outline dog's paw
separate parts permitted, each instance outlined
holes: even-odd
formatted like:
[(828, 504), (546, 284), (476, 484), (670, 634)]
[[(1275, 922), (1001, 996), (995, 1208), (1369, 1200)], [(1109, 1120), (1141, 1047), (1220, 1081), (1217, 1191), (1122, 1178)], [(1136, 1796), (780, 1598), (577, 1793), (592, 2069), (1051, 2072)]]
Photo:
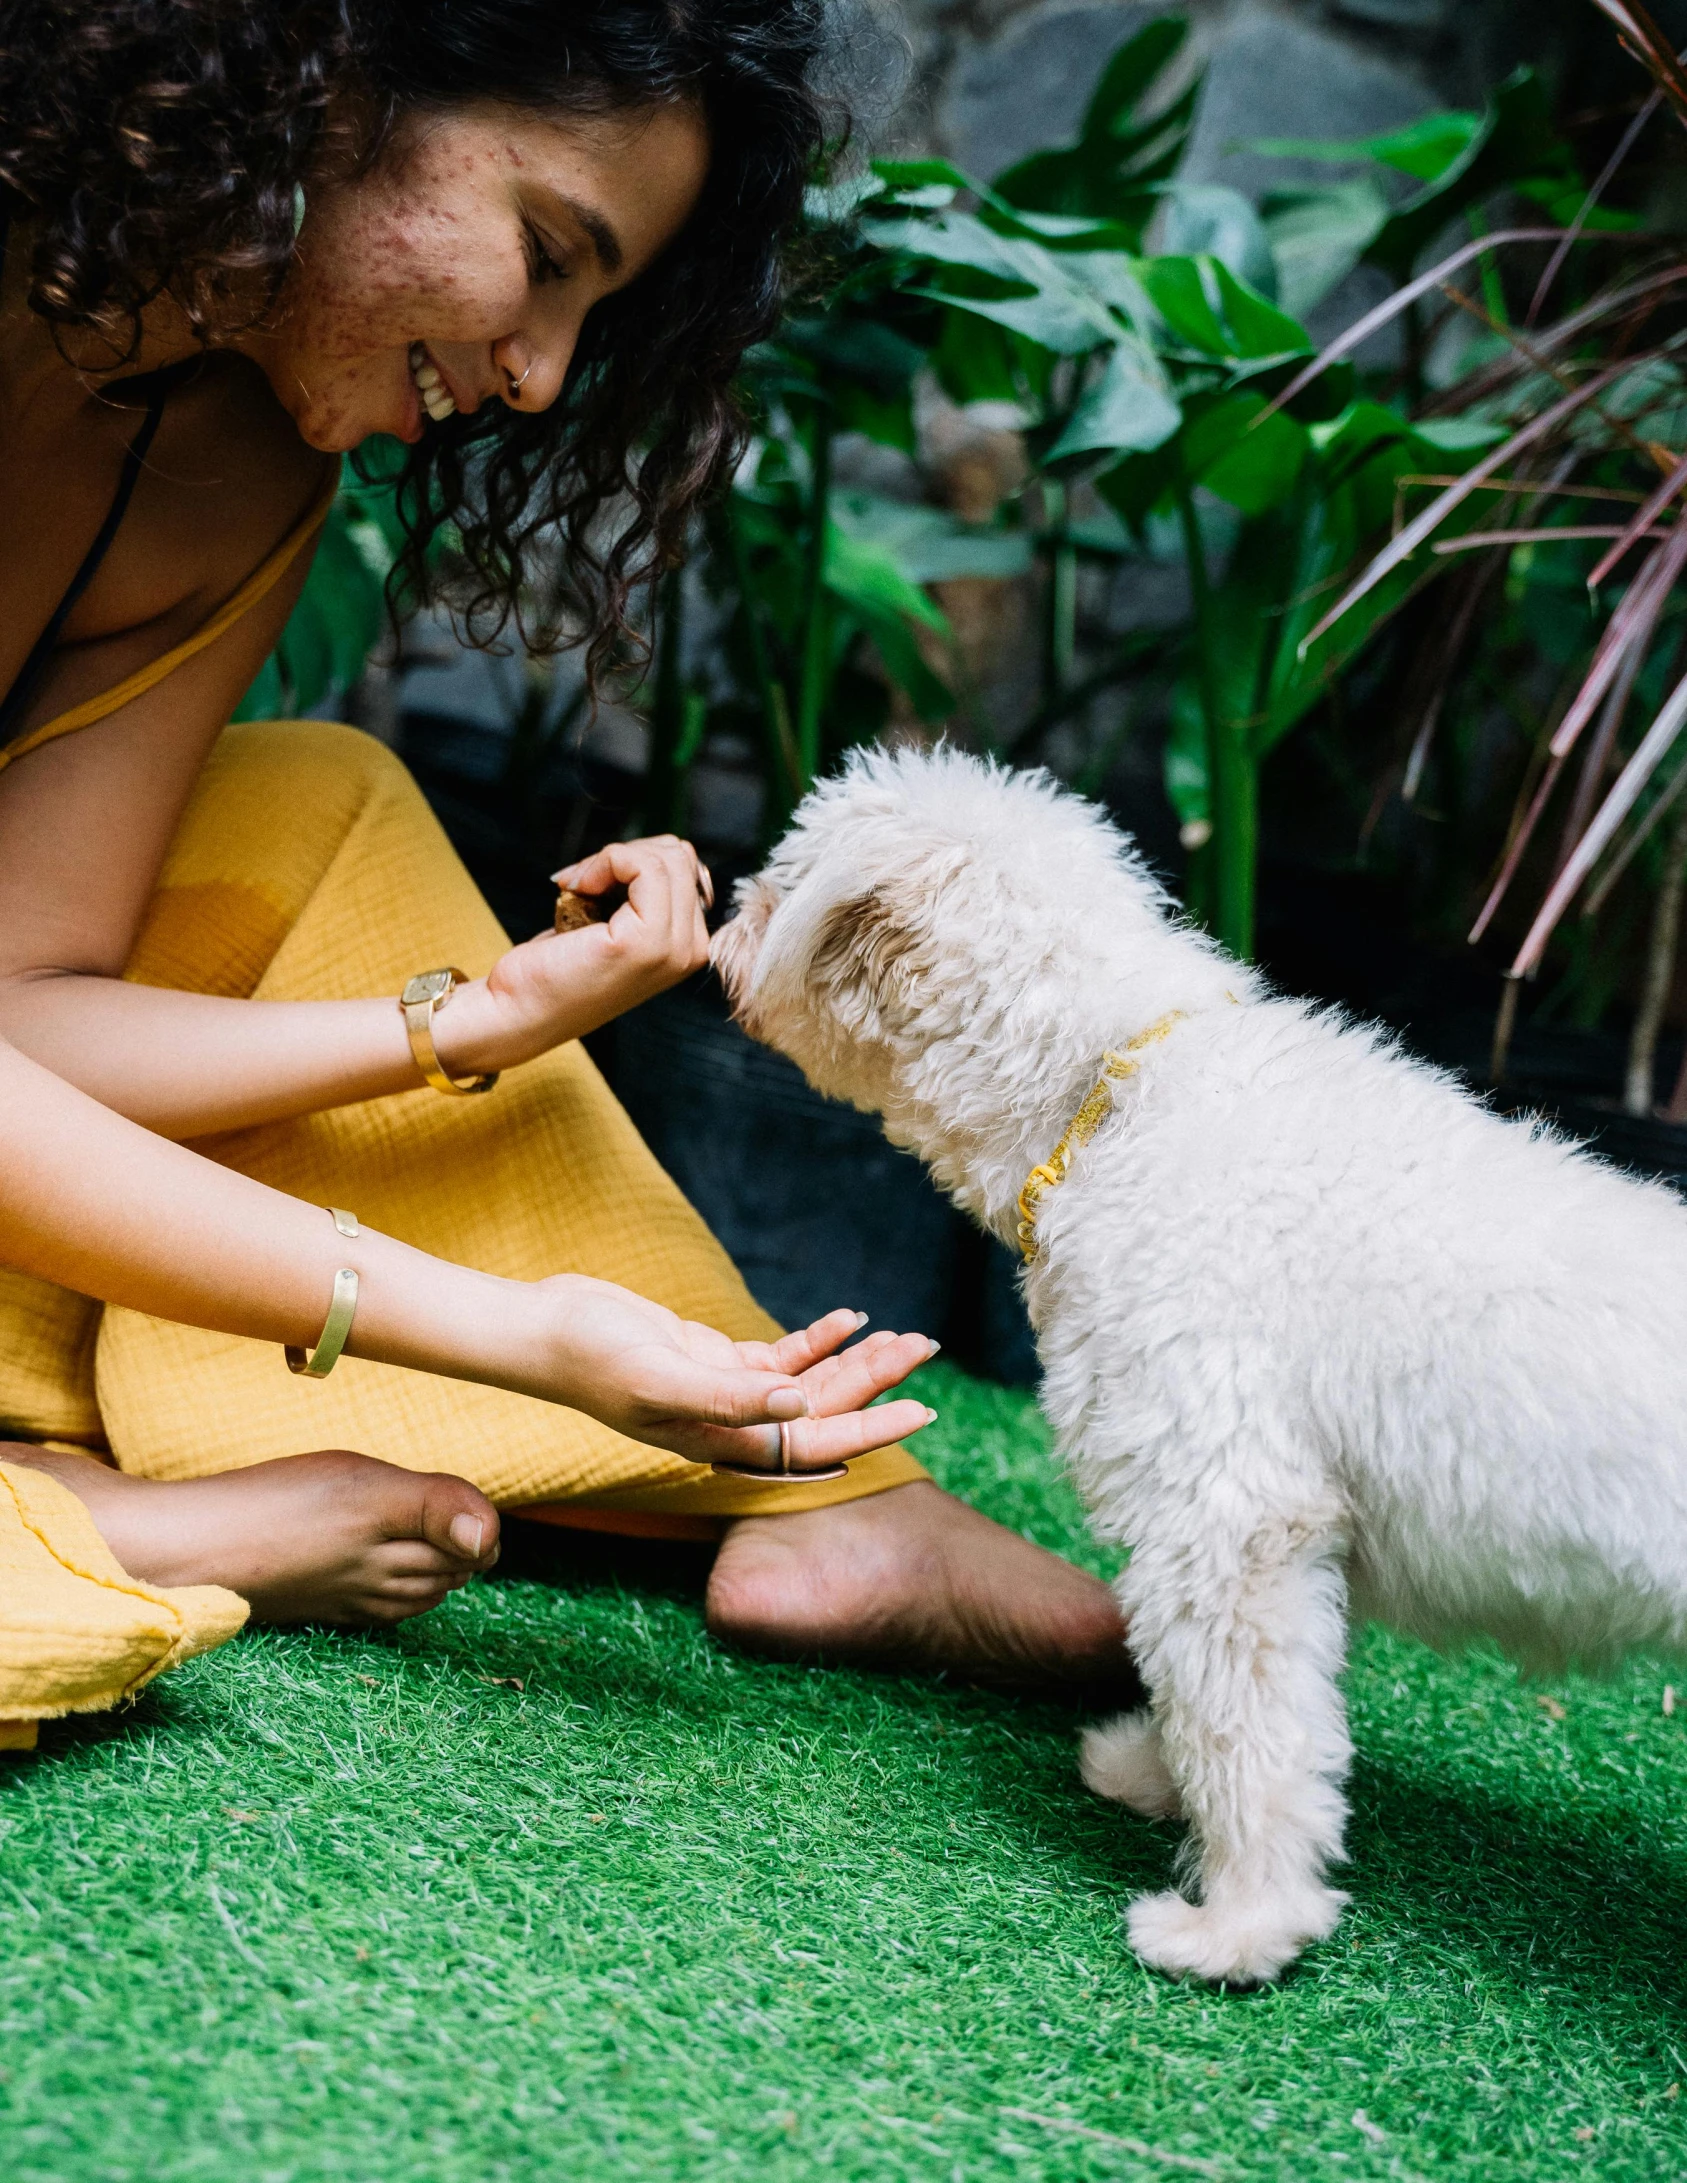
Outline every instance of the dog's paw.
[(1126, 1915), (1131, 1946), (1145, 1963), (1171, 1975), (1252, 1987), (1273, 1981), (1304, 1947), (1332, 1933), (1347, 1899), (1341, 1892), (1319, 1886), (1289, 1900), (1194, 1905), (1174, 1891), (1137, 1898)]
[(1101, 1797), (1120, 1802), (1149, 1818), (1175, 1818), (1183, 1815), (1179, 1790), (1164, 1760), (1160, 1735), (1150, 1713), (1143, 1709), (1084, 1732), (1080, 1749), (1080, 1771), (1085, 1784)]

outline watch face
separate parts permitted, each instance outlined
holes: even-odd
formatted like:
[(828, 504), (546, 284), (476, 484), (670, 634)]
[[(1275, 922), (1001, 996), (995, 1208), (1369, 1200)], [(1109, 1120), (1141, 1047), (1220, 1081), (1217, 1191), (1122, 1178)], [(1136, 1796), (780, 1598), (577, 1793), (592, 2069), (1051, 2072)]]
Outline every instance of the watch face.
[(454, 973), (447, 968), (419, 974), (408, 981), (401, 995), (401, 1005), (405, 1007), (439, 1001), (451, 991), (454, 983)]

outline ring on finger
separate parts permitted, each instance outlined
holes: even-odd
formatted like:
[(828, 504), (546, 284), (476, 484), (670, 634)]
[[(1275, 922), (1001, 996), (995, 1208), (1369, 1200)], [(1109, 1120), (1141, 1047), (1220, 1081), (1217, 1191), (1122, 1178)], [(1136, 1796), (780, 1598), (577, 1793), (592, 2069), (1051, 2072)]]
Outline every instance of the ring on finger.
[(758, 1465), (715, 1462), (710, 1467), (717, 1473), (756, 1479), (766, 1483), (803, 1484), (826, 1482), (849, 1476), (847, 1464), (837, 1464), (820, 1470), (795, 1470), (791, 1465), (790, 1423), (782, 1422), (775, 1426), (777, 1467), (773, 1469)]

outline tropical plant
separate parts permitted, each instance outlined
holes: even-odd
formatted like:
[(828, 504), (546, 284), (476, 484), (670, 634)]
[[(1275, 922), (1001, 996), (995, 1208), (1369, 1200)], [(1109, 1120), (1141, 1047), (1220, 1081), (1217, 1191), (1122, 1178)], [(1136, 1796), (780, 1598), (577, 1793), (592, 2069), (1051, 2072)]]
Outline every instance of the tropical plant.
[[(1513, 611), (1532, 595), (1557, 602), (1551, 616), (1536, 614), (1535, 639), (1564, 670), (1539, 732), (1469, 935), (1482, 940), (1522, 889), (1534, 903), (1510, 952), (1494, 1064), (1502, 1071), (1522, 982), (1536, 977), (1567, 914), (1579, 901), (1583, 914), (1565, 955), (1561, 992), (1582, 985), (1596, 1017), (1627, 957), (1637, 908), (1647, 929), (1625, 1095), (1631, 1112), (1652, 1111), (1656, 1046), (1672, 987), (1680, 933), (1687, 836), (1679, 800), (1687, 782), (1687, 680), (1679, 583), (1687, 558), (1681, 499), (1687, 483), (1687, 262), (1675, 240), (1604, 208), (1602, 201), (1661, 108), (1687, 123), (1687, 73), (1642, 7), (1597, 0), (1656, 86), (1579, 202), (1545, 167), (1524, 189), (1548, 205), (1562, 227), (1485, 233), (1415, 275), (1282, 390), (1294, 402), (1395, 315), (1440, 303), (1443, 347), (1462, 321), (1463, 369), (1453, 385), (1429, 392), (1428, 405), (1484, 432), (1488, 444), (1460, 476), (1436, 480), (1433, 494), (1320, 614), (1316, 642), (1369, 615), (1378, 592), (1440, 559), (1450, 599), (1442, 671), (1426, 698), (1408, 775), (1420, 780), (1441, 722), (1448, 680), (1472, 667), (1482, 602), (1497, 582)], [(1596, 236), (1606, 247), (1554, 313), (1573, 245)], [(1616, 906), (1616, 947), (1600, 950), (1593, 922)], [(1687, 1119), (1687, 1068), (1665, 1108), (1671, 1119)]]

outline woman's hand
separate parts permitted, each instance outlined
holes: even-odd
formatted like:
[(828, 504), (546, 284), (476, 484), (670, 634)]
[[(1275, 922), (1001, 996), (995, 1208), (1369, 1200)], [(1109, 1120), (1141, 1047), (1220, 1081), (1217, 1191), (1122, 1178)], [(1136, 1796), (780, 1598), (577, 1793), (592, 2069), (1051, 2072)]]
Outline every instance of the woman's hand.
[(435, 1044), (443, 1065), (455, 1076), (510, 1067), (585, 1034), (700, 970), (709, 959), (705, 911), (714, 898), (710, 876), (690, 844), (669, 835), (609, 845), (593, 856), (554, 875), (559, 884), (583, 895), (597, 896), (624, 886), (627, 896), (608, 920), (563, 933), (544, 933), (509, 950), (483, 980), (461, 985), (434, 1018)]
[(922, 1430), (936, 1414), (912, 1398), (866, 1408), (934, 1354), (937, 1346), (923, 1335), (879, 1333), (838, 1355), (863, 1322), (861, 1314), (841, 1309), (775, 1343), (739, 1342), (613, 1285), (581, 1276), (559, 1276), (540, 1285), (559, 1305), (566, 1347), (565, 1379), (555, 1396), (636, 1439), (702, 1463), (718, 1461), (777, 1472), (781, 1461), (780, 1426), (787, 1427), (792, 1473), (826, 1468)]

